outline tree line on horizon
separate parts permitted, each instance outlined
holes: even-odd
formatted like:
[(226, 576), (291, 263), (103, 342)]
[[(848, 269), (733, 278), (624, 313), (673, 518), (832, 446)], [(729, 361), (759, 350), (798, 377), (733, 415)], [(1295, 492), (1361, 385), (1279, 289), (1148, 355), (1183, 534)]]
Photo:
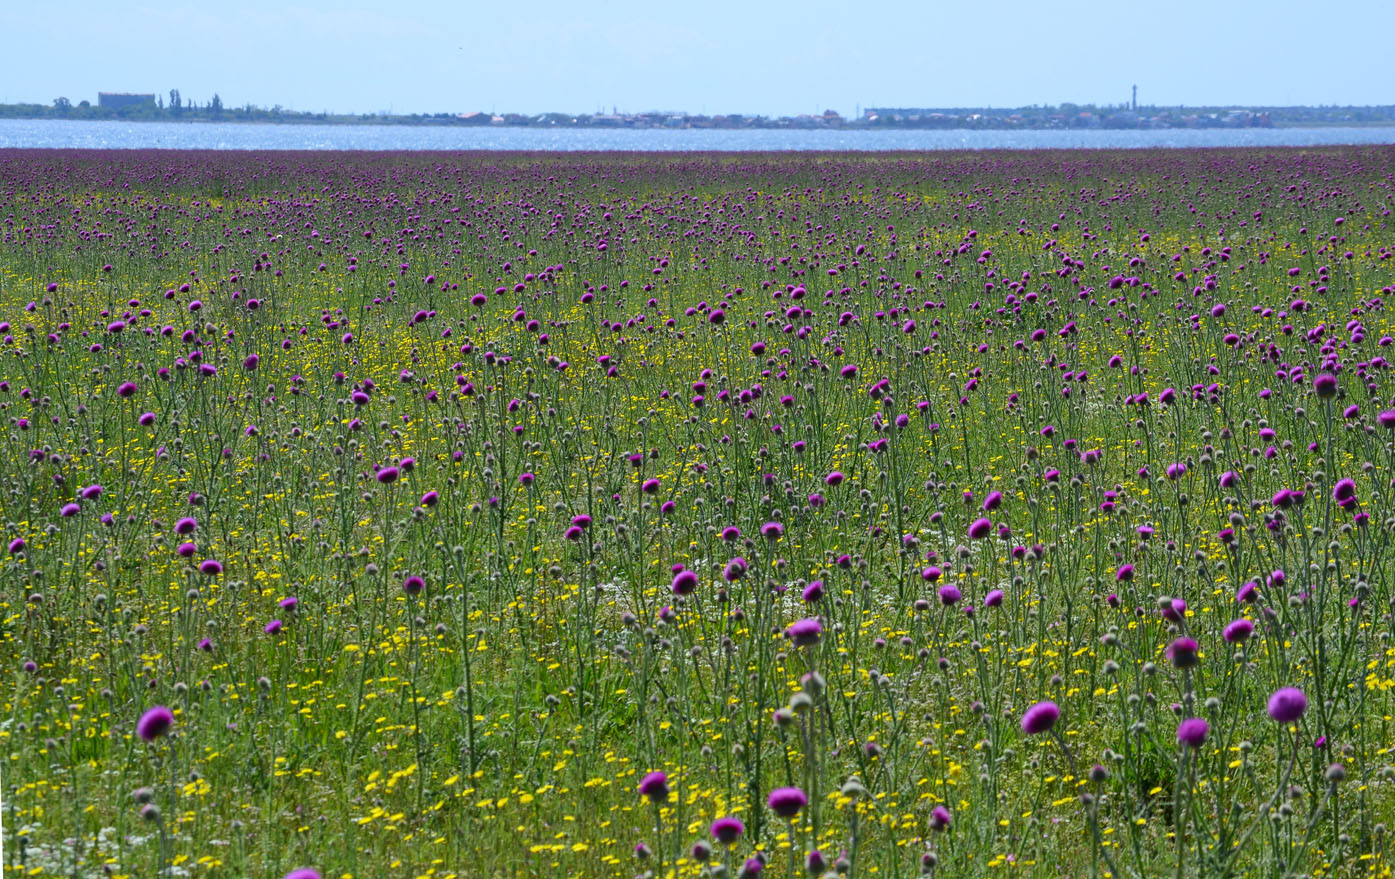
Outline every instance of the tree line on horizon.
[(184, 98), (177, 88), (167, 94), (140, 95), (145, 101), (116, 106), (58, 97), (49, 104), (29, 103), (0, 104), (0, 118), (37, 118), (86, 120), (441, 125), (455, 126), (492, 125), (543, 127), (696, 127), (729, 128), (827, 127), (846, 128), (943, 128), (1180, 127), (1241, 124), (1246, 126), (1361, 125), (1395, 124), (1395, 105), (1349, 106), (1142, 106), (1063, 103), (1009, 108), (869, 108), (850, 119), (830, 110), (821, 115), (771, 116), (741, 114), (633, 113), (566, 114), (557, 112), (533, 114), (477, 112), (419, 114), (345, 113), (290, 110), (278, 104), (267, 108), (249, 103), (229, 108), (216, 92), (205, 102)]

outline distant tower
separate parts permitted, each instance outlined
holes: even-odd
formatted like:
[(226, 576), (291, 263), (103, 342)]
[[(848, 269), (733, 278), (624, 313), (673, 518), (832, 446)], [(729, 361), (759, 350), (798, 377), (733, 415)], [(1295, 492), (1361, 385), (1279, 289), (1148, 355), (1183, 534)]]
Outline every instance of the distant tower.
[(1136, 112), (1137, 108), (1137, 86), (1136, 84), (1132, 86), (1132, 94), (1131, 109)]

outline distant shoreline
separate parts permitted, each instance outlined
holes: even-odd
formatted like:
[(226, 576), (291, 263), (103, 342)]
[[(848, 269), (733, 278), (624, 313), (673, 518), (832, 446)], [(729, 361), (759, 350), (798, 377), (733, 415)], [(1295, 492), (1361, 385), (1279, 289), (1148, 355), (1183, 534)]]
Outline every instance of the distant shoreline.
[[(983, 124), (971, 126), (884, 125), (848, 124), (836, 127), (768, 124), (753, 124), (738, 126), (690, 125), (685, 126), (637, 125), (614, 126), (581, 124), (561, 125), (506, 123), (479, 125), (431, 121), (400, 121), (351, 117), (323, 119), (178, 119), (70, 118), (46, 116), (0, 116), (0, 120), (140, 124), (271, 126), (308, 126), (403, 127), (496, 130), (664, 131), (741, 131), (745, 130), (847, 133), (870, 133), (894, 131), (1056, 131), (1067, 132), (1106, 131), (1159, 131), (1234, 130), (1257, 126), (1206, 125), (1186, 126), (1117, 126), (1061, 127), (1029, 125)], [(1269, 129), (1300, 129), (1351, 128), (1374, 129), (1395, 128), (1395, 120), (1384, 121), (1284, 122), (1261, 127)]]
[(489, 130), (508, 129), (617, 131), (624, 130), (762, 130), (858, 132), (885, 131), (1086, 131), (1353, 128), (1395, 128), (1395, 105), (1355, 107), (1105, 107), (1065, 104), (1058, 107), (901, 109), (872, 108), (848, 119), (829, 109), (822, 114), (778, 117), (739, 114), (695, 115), (677, 112), (574, 114), (552, 113), (530, 114), (480, 112), (395, 115), (297, 112), (281, 108), (225, 107), (216, 101), (204, 106), (186, 104), (176, 111), (153, 103), (127, 106), (0, 104), (0, 119), (41, 121), (200, 124), (339, 126), (391, 126)]

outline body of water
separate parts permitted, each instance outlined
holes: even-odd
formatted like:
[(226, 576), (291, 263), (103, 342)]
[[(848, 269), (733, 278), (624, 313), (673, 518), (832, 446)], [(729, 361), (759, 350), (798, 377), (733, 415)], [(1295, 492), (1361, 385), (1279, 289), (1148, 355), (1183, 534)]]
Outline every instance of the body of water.
[(883, 130), (877, 131), (756, 129), (736, 130), (601, 129), (498, 127), (467, 128), (390, 125), (339, 125), (137, 122), (0, 119), (0, 148), (295, 150), (434, 150), (633, 151), (904, 150), (1303, 146), (1395, 143), (1395, 127), (1373, 128), (1341, 127), (1261, 129), (1053, 130)]

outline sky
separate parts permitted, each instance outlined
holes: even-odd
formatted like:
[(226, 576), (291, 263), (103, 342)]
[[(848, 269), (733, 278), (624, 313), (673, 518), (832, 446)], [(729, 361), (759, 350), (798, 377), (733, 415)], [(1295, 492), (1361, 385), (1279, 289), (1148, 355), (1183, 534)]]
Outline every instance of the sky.
[(0, 0), (0, 33), (6, 34), (0, 103), (92, 100), (98, 91), (180, 92), (186, 101), (206, 102), (217, 92), (225, 106), (259, 105), (297, 110), (363, 113), (673, 111), (783, 115), (874, 107), (1013, 107), (1064, 102), (1114, 104), (1127, 101), (1136, 83), (1141, 105), (1395, 104), (1395, 71), (1389, 60), (1395, 13), (1393, 0), (1346, 0), (1328, 5), (1278, 0), (1172, 0), (1150, 3), (1021, 0), (937, 1), (616, 0), (478, 3), (473, 0), (244, 0), (234, 3), (151, 0)]

